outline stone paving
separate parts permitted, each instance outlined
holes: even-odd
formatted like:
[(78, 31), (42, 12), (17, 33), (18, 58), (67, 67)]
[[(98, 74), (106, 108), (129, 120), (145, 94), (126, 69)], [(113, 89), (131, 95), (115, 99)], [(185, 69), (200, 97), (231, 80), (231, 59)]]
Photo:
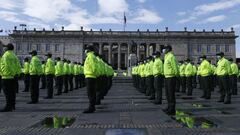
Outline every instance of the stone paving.
[[(26, 104), (30, 99), (30, 94), (21, 92), (17, 96), (16, 112), (0, 113), (0, 134), (7, 135), (76, 135), (194, 135), (198, 134), (217, 135), (240, 135), (240, 126), (238, 122), (240, 121), (240, 95), (236, 96), (233, 96), (232, 104), (228, 105), (216, 102), (219, 96), (218, 89), (215, 89), (212, 100), (204, 100), (200, 98), (201, 92), (199, 89), (194, 89), (194, 94), (192, 99), (186, 99), (184, 95), (177, 93), (177, 108), (189, 113), (196, 117), (204, 117), (214, 122), (218, 126), (210, 129), (189, 128), (179, 123), (169, 116), (165, 114), (162, 110), (166, 105), (166, 101), (164, 96), (163, 105), (155, 105), (133, 87), (131, 83), (120, 83), (114, 83), (109, 93), (102, 102), (102, 105), (97, 106), (97, 111), (93, 114), (82, 114), (82, 111), (87, 107), (88, 103), (86, 89), (84, 88), (76, 90), (70, 93), (47, 100), (42, 98), (46, 96), (46, 90), (41, 90), (40, 95), (40, 103), (35, 105)], [(60, 116), (65, 116), (74, 117), (76, 120), (70, 127), (57, 129), (41, 127), (39, 123), (46, 117), (54, 117), (55, 115)], [(1, 92), (0, 97), (0, 107), (2, 108), (6, 102), (4, 96)], [(197, 108), (191, 105), (195, 103), (205, 105), (205, 107)], [(20, 91), (22, 90), (22, 82), (20, 82)]]

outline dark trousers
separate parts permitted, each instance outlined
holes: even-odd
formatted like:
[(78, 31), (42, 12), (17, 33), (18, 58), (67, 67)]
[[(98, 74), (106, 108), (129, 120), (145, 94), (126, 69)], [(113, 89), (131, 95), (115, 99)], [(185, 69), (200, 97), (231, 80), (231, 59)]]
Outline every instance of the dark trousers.
[(87, 92), (89, 100), (89, 107), (91, 108), (95, 108), (96, 98), (96, 79), (94, 78), (86, 78), (86, 82)]
[(69, 75), (69, 78), (68, 78), (70, 89), (68, 90), (73, 91), (73, 75)]
[(171, 77), (169, 78), (165, 78), (165, 89), (166, 97), (168, 105), (167, 110), (169, 113), (175, 113), (175, 106), (176, 102), (175, 95), (176, 81), (176, 77)]
[(47, 92), (48, 90), (47, 95), (48, 98), (52, 98), (53, 96), (53, 83), (54, 75), (46, 75), (47, 87)]
[(209, 76), (204, 76), (206, 77), (201, 77), (201, 81), (203, 92), (203, 93), (202, 97), (207, 98), (211, 98), (211, 83), (210, 85), (211, 81), (211, 77)]
[(6, 100), (6, 104), (5, 109), (7, 109), (11, 110), (15, 108), (16, 96), (16, 92), (15, 87), (16, 89), (15, 83), (15, 79), (2, 79), (2, 85), (3, 91), (5, 95)]
[(96, 80), (96, 103), (100, 103), (101, 101), (101, 100), (103, 93), (105, 93), (103, 88), (102, 87), (103, 80), (102, 82), (100, 77), (99, 76)]
[(196, 78), (197, 78), (195, 74), (193, 77), (192, 75), (192, 87), (195, 88), (197, 87), (197, 82)]
[(220, 91), (221, 93), (220, 100), (224, 101), (225, 100), (225, 96), (227, 96), (226, 99), (227, 97), (227, 101), (231, 101), (231, 92), (229, 86), (229, 76), (218, 76), (219, 84)]
[(148, 96), (155, 97), (154, 84), (154, 77), (153, 76), (150, 76), (146, 77), (146, 96)]
[(210, 75), (210, 91), (214, 91), (214, 76), (212, 75)]
[(63, 76), (56, 76), (56, 82), (57, 90), (57, 94), (61, 95), (62, 94), (63, 84)]
[(161, 103), (162, 103), (162, 94), (163, 80), (163, 76), (156, 76), (158, 77), (154, 77), (154, 87), (156, 94), (156, 102)]
[(180, 77), (176, 77), (176, 92), (180, 92)]
[(68, 80), (69, 76), (68, 75), (64, 75), (64, 92), (67, 93), (69, 89), (68, 88)]
[(30, 81), (30, 75), (28, 74), (24, 74), (24, 83), (25, 87), (24, 91), (27, 92), (29, 91)]
[(75, 85), (75, 89), (78, 89), (79, 87), (79, 76), (78, 75), (74, 75)]
[(192, 95), (192, 89), (193, 91), (192, 82), (192, 76), (188, 76), (190, 77), (186, 77), (187, 91), (187, 95), (190, 96)]
[(14, 81), (15, 85), (14, 83), (15, 88), (15, 92), (18, 93), (19, 93), (19, 89), (18, 76), (16, 76), (14, 77)]
[(186, 92), (186, 77), (185, 76), (181, 76), (181, 92), (184, 93)]
[(233, 95), (237, 95), (238, 94), (237, 85), (237, 75), (231, 75), (230, 78), (230, 85), (231, 83), (230, 89), (231, 87), (231, 92)]
[(39, 83), (40, 77), (37, 75), (30, 75), (30, 84), (31, 98), (32, 102), (37, 103), (39, 100)]
[(145, 86), (146, 82), (145, 84), (146, 80), (146, 77), (141, 77), (141, 84), (140, 82), (141, 91), (142, 93), (146, 93), (146, 84)]
[(45, 75), (41, 75), (41, 89), (45, 89), (46, 87), (46, 76)]

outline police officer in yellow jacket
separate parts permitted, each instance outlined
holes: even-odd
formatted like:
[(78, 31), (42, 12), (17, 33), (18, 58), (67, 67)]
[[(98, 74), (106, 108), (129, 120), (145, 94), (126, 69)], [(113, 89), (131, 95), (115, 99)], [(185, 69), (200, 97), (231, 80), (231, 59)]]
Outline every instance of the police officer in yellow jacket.
[(19, 61), (17, 57), (13, 52), (14, 48), (13, 44), (10, 43), (7, 45), (3, 47), (6, 47), (6, 50), (2, 57), (1, 62), (0, 68), (1, 70), (3, 90), (6, 98), (6, 105), (3, 110), (0, 111), (5, 112), (9, 112), (13, 110), (15, 110), (16, 94), (16, 88), (18, 88), (14, 85), (16, 85), (14, 77), (19, 73), (16, 72), (22, 69), (20, 68), (19, 70)]
[(30, 64), (29, 72), (30, 74), (30, 85), (31, 97), (31, 101), (27, 103), (29, 104), (34, 104), (38, 103), (39, 99), (39, 87), (40, 75), (43, 73), (41, 62), (37, 56), (37, 52), (38, 51), (34, 50), (31, 52), (30, 53), (32, 56)]
[(193, 69), (193, 65), (191, 63), (190, 59), (187, 59), (186, 62), (185, 72), (187, 87), (187, 95), (190, 96), (192, 95), (193, 87), (192, 85), (193, 81), (192, 83), (194, 71)]
[(25, 88), (23, 92), (29, 92), (30, 78), (29, 69), (30, 63), (29, 65), (29, 60), (30, 59), (26, 58), (24, 60), (23, 72), (24, 76), (24, 80)]
[(169, 115), (175, 115), (176, 112), (175, 108), (176, 102), (175, 95), (176, 81), (176, 77), (179, 76), (179, 71), (177, 62), (175, 57), (173, 53), (172, 52), (172, 47), (169, 45), (168, 45), (164, 47), (163, 51), (165, 55), (164, 58), (164, 69), (165, 83), (166, 97), (168, 104), (167, 108), (164, 111)]
[(96, 94), (96, 87), (97, 79), (96, 81), (97, 75), (96, 77), (97, 73), (97, 60), (95, 55), (94, 54), (94, 47), (92, 46), (87, 46), (85, 50), (86, 56), (86, 58), (84, 64), (84, 73), (86, 82), (87, 90), (89, 101), (89, 107), (82, 113), (91, 113), (95, 112)]
[(147, 87), (146, 92), (147, 96), (151, 96), (149, 98), (149, 100), (155, 100), (155, 96), (154, 83), (153, 68), (153, 58), (150, 56), (149, 56), (147, 64), (147, 68), (145, 72), (146, 72), (146, 85)]
[[(216, 74), (218, 78), (219, 84), (219, 86), (221, 94), (219, 102), (224, 102), (226, 104), (231, 104), (231, 92), (229, 86), (229, 77), (231, 70), (230, 64), (228, 60), (225, 57), (224, 59), (224, 54), (225, 53), (221, 52), (217, 54), (216, 53), (218, 61), (216, 70)], [(225, 97), (226, 95), (226, 99), (225, 101)]]
[(155, 104), (162, 104), (162, 95), (163, 81), (164, 77), (163, 76), (163, 63), (160, 57), (161, 55), (161, 53), (159, 52), (155, 52), (154, 55), (155, 60), (154, 58), (153, 68), (154, 84), (154, 89), (156, 93), (156, 97)]
[(53, 60), (52, 59), (52, 55), (53, 54), (49, 53), (45, 56), (47, 56), (47, 60), (45, 66), (45, 71), (44, 73), (46, 77), (47, 85), (47, 97), (44, 98), (46, 99), (52, 99), (53, 97), (53, 82), (55, 71), (55, 64)]
[(180, 60), (180, 64), (181, 64), (179, 68), (180, 77), (181, 87), (181, 91), (182, 93), (186, 93), (186, 81), (185, 70), (186, 66), (185, 62), (181, 61)]
[(69, 77), (68, 75), (69, 87), (70, 85), (69, 91), (73, 91), (73, 77), (74, 71), (74, 67), (73, 63), (69, 60), (68, 59), (69, 69), (69, 75), (68, 73)]
[(67, 60), (65, 58), (63, 61), (64, 63), (63, 70), (64, 78), (63, 76), (64, 84), (64, 92), (62, 93), (68, 93), (69, 89), (68, 87), (70, 86), (68, 84), (69, 80), (68, 82), (69, 74), (70, 71), (69, 70), (69, 65)]
[(78, 89), (79, 87), (79, 79), (78, 81), (79, 77), (78, 78), (79, 74), (79, 70), (78, 63), (76, 62), (74, 62), (74, 72), (73, 76), (74, 74), (75, 88), (73, 89)]
[(232, 57), (231, 59), (229, 59), (231, 66), (230, 64), (231, 69), (230, 78), (230, 85), (231, 91), (233, 95), (237, 95), (238, 94), (237, 91), (238, 93), (237, 86), (237, 77), (239, 72), (238, 67), (238, 65), (234, 62), (233, 61)]
[(64, 73), (63, 68), (63, 62), (62, 62), (60, 57), (57, 57), (56, 60), (55, 70), (56, 84), (57, 90), (57, 94), (54, 95), (61, 95), (62, 94), (63, 84), (63, 77)]
[(201, 76), (201, 81), (203, 92), (203, 96), (202, 94), (201, 98), (210, 99), (211, 97), (211, 84), (210, 86), (211, 80), (211, 71), (212, 73), (211, 64), (207, 60), (205, 55), (201, 56), (203, 57), (200, 57), (201, 64), (200, 65), (198, 69), (200, 70), (198, 71), (200, 76)]

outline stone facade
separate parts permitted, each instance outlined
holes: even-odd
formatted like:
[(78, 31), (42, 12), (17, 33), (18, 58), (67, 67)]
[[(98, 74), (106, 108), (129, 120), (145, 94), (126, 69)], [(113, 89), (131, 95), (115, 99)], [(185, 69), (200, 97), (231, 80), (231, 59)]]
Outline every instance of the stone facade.
[(215, 61), (215, 54), (221, 51), (225, 53), (227, 57), (231, 57), (235, 59), (236, 55), (235, 39), (237, 38), (233, 29), (230, 31), (204, 31), (187, 31), (187, 28), (183, 31), (168, 31), (167, 27), (165, 31), (138, 31), (125, 31), (127, 32), (119, 31), (91, 31), (65, 31), (64, 28), (60, 31), (47, 31), (43, 29), (42, 31), (30, 30), (17, 30), (16, 27), (12, 34), (10, 34), (11, 41), (16, 47), (16, 52), (20, 59), (29, 56), (28, 53), (32, 50), (37, 50), (42, 60), (47, 52), (51, 52), (54, 57), (66, 58), (75, 61), (82, 62), (84, 58), (84, 47), (89, 44), (94, 45), (99, 53), (103, 55), (106, 60), (113, 65), (115, 69), (126, 69), (129, 63), (127, 58), (131, 54), (135, 54), (139, 60), (149, 56), (155, 51), (160, 51), (163, 46), (167, 44), (172, 45), (174, 54), (176, 55), (178, 60), (182, 60), (189, 58), (196, 63), (198, 61), (198, 57), (204, 54), (208, 56), (211, 60)]

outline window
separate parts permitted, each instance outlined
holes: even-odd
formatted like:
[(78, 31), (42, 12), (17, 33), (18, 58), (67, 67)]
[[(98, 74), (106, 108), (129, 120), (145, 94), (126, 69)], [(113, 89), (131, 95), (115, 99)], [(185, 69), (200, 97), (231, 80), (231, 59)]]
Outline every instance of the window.
[(207, 53), (210, 53), (211, 51), (211, 46), (209, 45), (207, 45)]
[(200, 45), (198, 45), (197, 48), (198, 53), (200, 53), (202, 50), (202, 46)]
[(46, 44), (46, 50), (45, 48), (46, 52), (50, 51), (50, 44)]
[(27, 51), (31, 51), (32, 49), (32, 44), (30, 42), (27, 46)]
[(188, 45), (188, 49), (189, 53), (192, 53), (193, 51), (193, 46), (192, 45)]
[(230, 51), (229, 46), (230, 45), (225, 45), (225, 52), (229, 52)]
[(216, 45), (216, 52), (220, 52), (220, 45)]
[(37, 44), (37, 51), (41, 51), (41, 44)]
[(59, 47), (60, 45), (59, 44), (55, 44), (55, 52), (59, 52)]

